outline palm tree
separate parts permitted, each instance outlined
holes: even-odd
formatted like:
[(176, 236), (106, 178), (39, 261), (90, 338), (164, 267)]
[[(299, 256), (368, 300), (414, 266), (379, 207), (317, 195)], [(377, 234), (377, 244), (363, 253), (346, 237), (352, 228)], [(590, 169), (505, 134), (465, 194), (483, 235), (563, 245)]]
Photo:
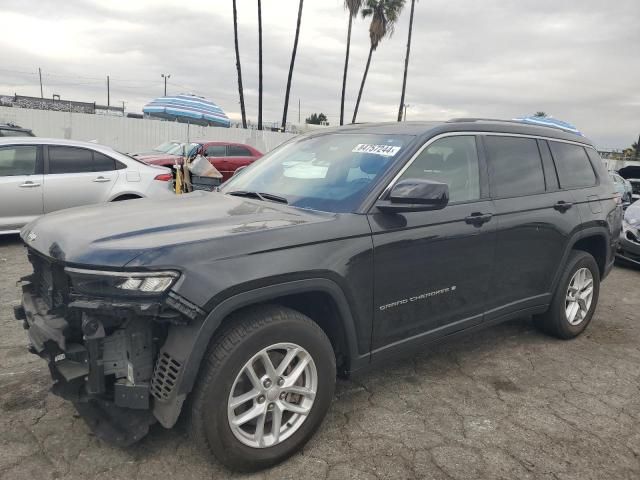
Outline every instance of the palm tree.
[(233, 12), (234, 34), (235, 47), (236, 63), (238, 82), (238, 86), (241, 112), (243, 128), (247, 128), (246, 116), (245, 109), (243, 89), (242, 82), (242, 77), (240, 60), (239, 51), (238, 38), (237, 19), (237, 15), (236, 0), (233, 0)]
[(363, 18), (372, 17), (369, 29), (370, 43), (370, 48), (366, 65), (359, 91), (351, 123), (355, 123), (364, 86), (367, 77), (373, 51), (377, 48), (379, 44), (387, 35), (391, 36), (396, 22), (405, 3), (405, 0), (366, 0), (366, 7), (362, 9), (362, 14)]
[(353, 19), (356, 17), (362, 5), (363, 0), (345, 0), (344, 5), (349, 12), (349, 16), (347, 42), (345, 60), (343, 78), (341, 98), (340, 117), (340, 125), (343, 125), (344, 113), (345, 92), (349, 58), (352, 26)]
[(534, 118), (535, 117), (543, 118), (548, 116), (547, 115), (546, 112), (542, 111), (538, 111), (534, 114)]
[(295, 38), (294, 43), (290, 65), (287, 84), (285, 96), (285, 101), (282, 122), (282, 131), (284, 131), (286, 127), (286, 122), (288, 107), (290, 90), (291, 86), (292, 76), (297, 50), (301, 21), (301, 18), (303, 6), (303, 0), (300, 0), (299, 5)]
[(263, 89), (262, 66), (262, 29), (261, 6), (261, 0), (257, 0), (258, 12), (258, 19), (259, 51), (259, 82), (258, 115), (258, 130), (263, 130), (262, 121), (262, 111)]
[(402, 121), (403, 115), (403, 111), (405, 100), (405, 96), (407, 76), (409, 59), (411, 42), (412, 33), (412, 29), (414, 14), (415, 0), (412, 0), (411, 5), (410, 18), (405, 60), (403, 80), (402, 90), (397, 120), (398, 122)]

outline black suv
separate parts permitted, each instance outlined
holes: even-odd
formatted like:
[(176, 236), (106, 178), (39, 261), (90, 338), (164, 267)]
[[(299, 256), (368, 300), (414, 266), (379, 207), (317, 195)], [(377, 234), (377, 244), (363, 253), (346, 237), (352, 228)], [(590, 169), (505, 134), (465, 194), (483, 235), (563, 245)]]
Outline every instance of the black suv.
[(31, 350), (48, 360), (56, 393), (71, 400), (99, 436), (126, 446), (142, 437), (154, 421), (169, 429), (187, 408), (192, 437), (231, 469), (252, 470), (275, 464), (299, 449), (318, 428), (333, 398), (335, 379), (445, 338), (514, 318), (533, 315), (537, 325), (547, 333), (567, 340), (580, 334), (589, 324), (598, 300), (600, 281), (610, 272), (621, 227), (621, 207), (616, 191), (592, 144), (586, 138), (556, 129), (506, 121), (466, 119), (443, 122), (364, 124), (324, 130), (293, 138), (225, 183), (218, 192), (188, 194), (164, 201), (143, 200), (72, 209), (47, 215), (24, 227), (22, 234), (34, 272), (23, 280), (23, 303), (15, 312), (28, 330)]
[(0, 137), (24, 137), (26, 136), (33, 137), (36, 135), (29, 129), (23, 128), (17, 125), (10, 123), (6, 124), (0, 124)]

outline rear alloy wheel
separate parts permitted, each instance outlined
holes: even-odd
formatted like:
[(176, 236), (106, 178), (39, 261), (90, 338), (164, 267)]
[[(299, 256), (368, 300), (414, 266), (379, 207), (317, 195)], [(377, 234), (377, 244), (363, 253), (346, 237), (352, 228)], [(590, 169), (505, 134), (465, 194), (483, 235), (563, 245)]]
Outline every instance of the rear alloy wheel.
[(570, 253), (563, 273), (558, 283), (548, 311), (543, 314), (534, 316), (534, 322), (538, 328), (550, 335), (563, 339), (571, 339), (582, 333), (590, 322), (596, 308), (599, 293), (600, 279), (599, 268), (593, 256), (589, 252), (575, 250)]
[(593, 297), (593, 276), (588, 268), (581, 268), (575, 272), (570, 281), (566, 292), (565, 309), (566, 318), (570, 325), (574, 326), (578, 325), (584, 321), (590, 309)]
[(213, 341), (205, 357), (191, 401), (191, 434), (197, 444), (213, 455), (228, 468), (241, 471), (253, 471), (275, 465), (298, 451), (319, 427), (332, 401), (336, 377), (335, 355), (329, 339), (319, 326), (300, 312), (288, 308), (272, 305), (258, 305), (233, 314), (224, 321), (226, 325)]

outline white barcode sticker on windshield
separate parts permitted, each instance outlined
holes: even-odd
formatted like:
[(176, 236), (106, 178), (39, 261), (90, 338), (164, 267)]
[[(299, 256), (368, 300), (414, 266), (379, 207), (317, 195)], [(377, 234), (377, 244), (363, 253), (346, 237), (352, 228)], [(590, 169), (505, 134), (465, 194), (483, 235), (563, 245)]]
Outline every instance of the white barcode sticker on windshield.
[(400, 146), (385, 145), (365, 144), (357, 144), (352, 151), (354, 153), (368, 153), (390, 157), (394, 156), (401, 148)]

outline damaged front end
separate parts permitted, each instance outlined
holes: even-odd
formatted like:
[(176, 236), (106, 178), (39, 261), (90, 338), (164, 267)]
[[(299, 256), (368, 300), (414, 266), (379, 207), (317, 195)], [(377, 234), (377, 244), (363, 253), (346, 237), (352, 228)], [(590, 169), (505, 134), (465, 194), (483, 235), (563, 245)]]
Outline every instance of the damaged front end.
[(30, 248), (28, 256), (34, 273), (22, 279), (22, 305), (16, 308), (15, 315), (28, 331), (31, 351), (47, 361), (54, 382), (52, 392), (73, 402), (77, 410), (98, 436), (112, 443), (125, 446), (142, 438), (157, 417), (165, 427), (175, 422), (181, 404), (172, 409), (167, 420), (166, 403), (180, 373), (180, 364), (162, 349), (168, 338), (175, 336), (175, 330), (185, 329), (204, 312), (172, 291), (171, 287), (178, 281), (180, 274), (175, 271), (106, 271), (71, 268)]

